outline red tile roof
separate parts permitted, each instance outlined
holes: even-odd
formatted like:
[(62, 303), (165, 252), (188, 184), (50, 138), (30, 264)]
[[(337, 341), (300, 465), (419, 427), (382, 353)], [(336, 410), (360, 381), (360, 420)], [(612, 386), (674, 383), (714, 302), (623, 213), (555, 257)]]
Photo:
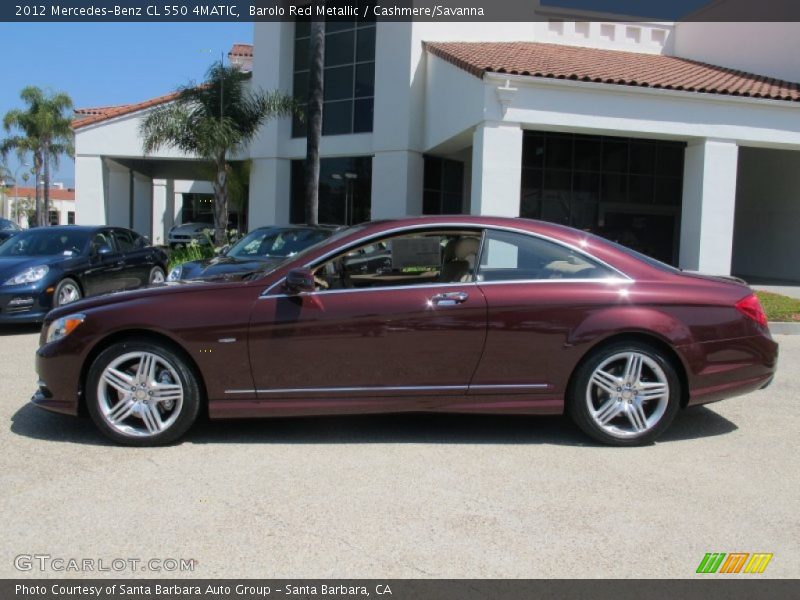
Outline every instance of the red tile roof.
[[(5, 192), (7, 197), (27, 198), (25, 197), (35, 198), (35, 187), (24, 187), (20, 186), (15, 189), (13, 186), (5, 187)], [(75, 200), (75, 189), (61, 189), (51, 187), (49, 191), (49, 196), (51, 200)]]
[(81, 116), (72, 122), (72, 128), (76, 129), (102, 121), (138, 111), (172, 101), (178, 96), (178, 91), (137, 103), (124, 105), (75, 109), (75, 114)]
[(789, 82), (677, 57), (531, 42), (502, 42), (478, 43), (456, 42), (426, 42), (425, 46), (428, 52), (478, 77), (488, 72), (611, 84), (790, 101), (800, 102), (800, 84)]
[(232, 56), (250, 57), (251, 59), (253, 56), (253, 44), (238, 44), (234, 44), (228, 54), (229, 57)]

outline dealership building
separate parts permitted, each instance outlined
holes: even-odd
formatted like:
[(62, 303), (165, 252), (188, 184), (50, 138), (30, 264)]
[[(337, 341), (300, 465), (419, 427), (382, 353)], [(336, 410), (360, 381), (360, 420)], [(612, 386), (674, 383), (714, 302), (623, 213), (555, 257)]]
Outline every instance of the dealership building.
[[(686, 269), (800, 282), (800, 85), (800, 24), (758, 23), (582, 21), (579, 14), (540, 8), (537, 21), (510, 23), (327, 23), (319, 221), (339, 224), (421, 214), (469, 214), (537, 218), (595, 232)], [(173, 223), (208, 217), (209, 166), (171, 149), (144, 156), (137, 128), (145, 112), (174, 98), (168, 95), (135, 104), (79, 110), (75, 123), (78, 221), (131, 226), (160, 243)], [(267, 123), (253, 144), (237, 160), (250, 160), (248, 201), (235, 209), (248, 228), (303, 220), (303, 164), (306, 148), (304, 125), (300, 120), (282, 119)], [(305, 97), (308, 75), (308, 23), (266, 22), (254, 24), (254, 46), (234, 46), (229, 57), (252, 73), (253, 86)]]

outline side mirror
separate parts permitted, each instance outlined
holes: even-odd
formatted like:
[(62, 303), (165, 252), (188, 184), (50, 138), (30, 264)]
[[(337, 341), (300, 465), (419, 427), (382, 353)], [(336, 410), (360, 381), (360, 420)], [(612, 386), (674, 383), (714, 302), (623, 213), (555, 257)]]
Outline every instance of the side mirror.
[(103, 257), (112, 254), (113, 250), (109, 245), (105, 244), (98, 246), (95, 250), (95, 254), (99, 257)]
[(230, 246), (229, 244), (225, 244), (225, 245), (221, 247), (214, 250), (215, 254), (219, 256), (223, 256), (227, 255), (228, 251), (230, 250)]
[(313, 274), (309, 269), (291, 269), (287, 275), (284, 286), (287, 293), (291, 295), (295, 295), (307, 292), (311, 292), (315, 291), (316, 287)]

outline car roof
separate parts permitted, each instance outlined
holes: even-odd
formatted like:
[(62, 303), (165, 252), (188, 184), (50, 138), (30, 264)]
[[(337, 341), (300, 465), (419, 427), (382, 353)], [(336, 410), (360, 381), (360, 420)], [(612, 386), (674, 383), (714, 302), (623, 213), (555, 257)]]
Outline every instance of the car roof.
[(28, 231), (37, 231), (44, 230), (56, 232), (62, 231), (67, 232), (77, 231), (90, 233), (104, 230), (115, 229), (130, 230), (129, 228), (117, 226), (84, 225), (83, 225), (59, 225), (55, 226), (50, 226), (34, 227), (27, 230)]

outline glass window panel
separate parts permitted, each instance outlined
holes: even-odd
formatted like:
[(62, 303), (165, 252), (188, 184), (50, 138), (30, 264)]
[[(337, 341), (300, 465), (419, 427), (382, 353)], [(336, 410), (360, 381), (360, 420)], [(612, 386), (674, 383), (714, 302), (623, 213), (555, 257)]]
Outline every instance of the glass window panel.
[(571, 221), (570, 225), (575, 228), (583, 230), (590, 230), (596, 227), (598, 219), (598, 202), (595, 200), (585, 200), (573, 199), (571, 206)]
[(603, 163), (602, 167), (605, 172), (617, 172), (619, 173), (626, 172), (628, 167), (628, 151), (629, 145), (626, 140), (614, 140), (607, 137), (603, 143)]
[(441, 190), (442, 166), (442, 159), (437, 157), (425, 156), (424, 159), (424, 188), (430, 190)]
[(310, 36), (310, 18), (300, 18), (296, 19), (295, 26), (295, 38), (307, 37)]
[(523, 188), (520, 206), (520, 216), (524, 218), (538, 219), (541, 218), (541, 189), (537, 188)]
[(654, 178), (649, 175), (631, 175), (629, 182), (630, 187), (629, 192), (629, 202), (640, 204), (652, 204), (654, 197)]
[(560, 171), (545, 170), (544, 177), (544, 190), (545, 196), (557, 194), (568, 199), (571, 192), (571, 176), (570, 172)]
[(653, 174), (655, 167), (655, 144), (651, 143), (633, 141), (630, 146), (630, 172), (636, 174), (649, 175)]
[(309, 38), (297, 39), (294, 44), (294, 71), (308, 70), (309, 66), (310, 46)]
[(523, 167), (540, 167), (544, 165), (544, 159), (545, 143), (543, 135), (537, 135), (526, 132), (523, 137), (523, 156), (522, 161)]
[(572, 144), (573, 140), (571, 136), (549, 135), (546, 138), (545, 160), (547, 168), (572, 169)]
[(522, 187), (530, 189), (530, 188), (541, 189), (542, 185), (543, 169), (523, 168), (522, 173)]
[(351, 30), (343, 32), (326, 35), (325, 50), (325, 66), (334, 66), (354, 62), (354, 50), (355, 32)]
[(374, 96), (374, 63), (370, 62), (371, 63), (360, 64), (355, 67), (356, 78), (355, 87), (355, 97)]
[(591, 201), (595, 201), (599, 200), (600, 194), (600, 173), (575, 172), (573, 178), (573, 187), (572, 196), (574, 200)]
[(370, 132), (373, 130), (373, 119), (374, 103), (372, 98), (355, 100), (355, 108), (353, 132), (355, 133)]
[(627, 201), (627, 175), (623, 174), (607, 173), (603, 173), (602, 184), (601, 199), (603, 202), (622, 203)]
[[(306, 136), (307, 131), (305, 119), (301, 119), (299, 115), (294, 115), (292, 121), (292, 136), (296, 138)], [(305, 109), (303, 109), (303, 114), (305, 114)]]
[(670, 176), (680, 176), (683, 174), (684, 152), (684, 144), (661, 143), (657, 149), (656, 174)]
[(326, 102), (323, 106), (323, 135), (333, 135), (346, 134), (352, 132), (352, 112), (353, 104), (350, 100), (346, 101)]
[(353, 86), (353, 65), (348, 65), (342, 67), (326, 68), (324, 71), (324, 97), (325, 101), (347, 99), (352, 98)]
[(299, 102), (307, 102), (309, 71), (303, 71), (295, 74), (293, 80), (293, 95)]
[(461, 195), (463, 187), (463, 181), (464, 171), (462, 162), (453, 160), (445, 160), (443, 163), (443, 173), (442, 188), (444, 192)]
[(376, 31), (375, 26), (358, 30), (357, 35), (357, 40), (356, 59), (358, 62), (373, 61), (375, 57), (376, 35)]
[(437, 190), (425, 190), (423, 193), (423, 214), (433, 215), (437, 214), (441, 214), (441, 193)]
[(342, 20), (338, 19), (327, 19), (325, 25), (326, 33), (334, 33), (336, 32), (354, 29), (355, 25), (353, 21)]
[(602, 162), (602, 146), (600, 138), (576, 136), (574, 150), (575, 154), (574, 165), (575, 170), (588, 171), (600, 171)]
[(655, 178), (655, 204), (664, 205), (680, 206), (682, 202), (682, 194), (683, 182), (681, 178)]
[(444, 193), (442, 199), (442, 214), (460, 214), (463, 212), (462, 199), (462, 195), (459, 193)]

